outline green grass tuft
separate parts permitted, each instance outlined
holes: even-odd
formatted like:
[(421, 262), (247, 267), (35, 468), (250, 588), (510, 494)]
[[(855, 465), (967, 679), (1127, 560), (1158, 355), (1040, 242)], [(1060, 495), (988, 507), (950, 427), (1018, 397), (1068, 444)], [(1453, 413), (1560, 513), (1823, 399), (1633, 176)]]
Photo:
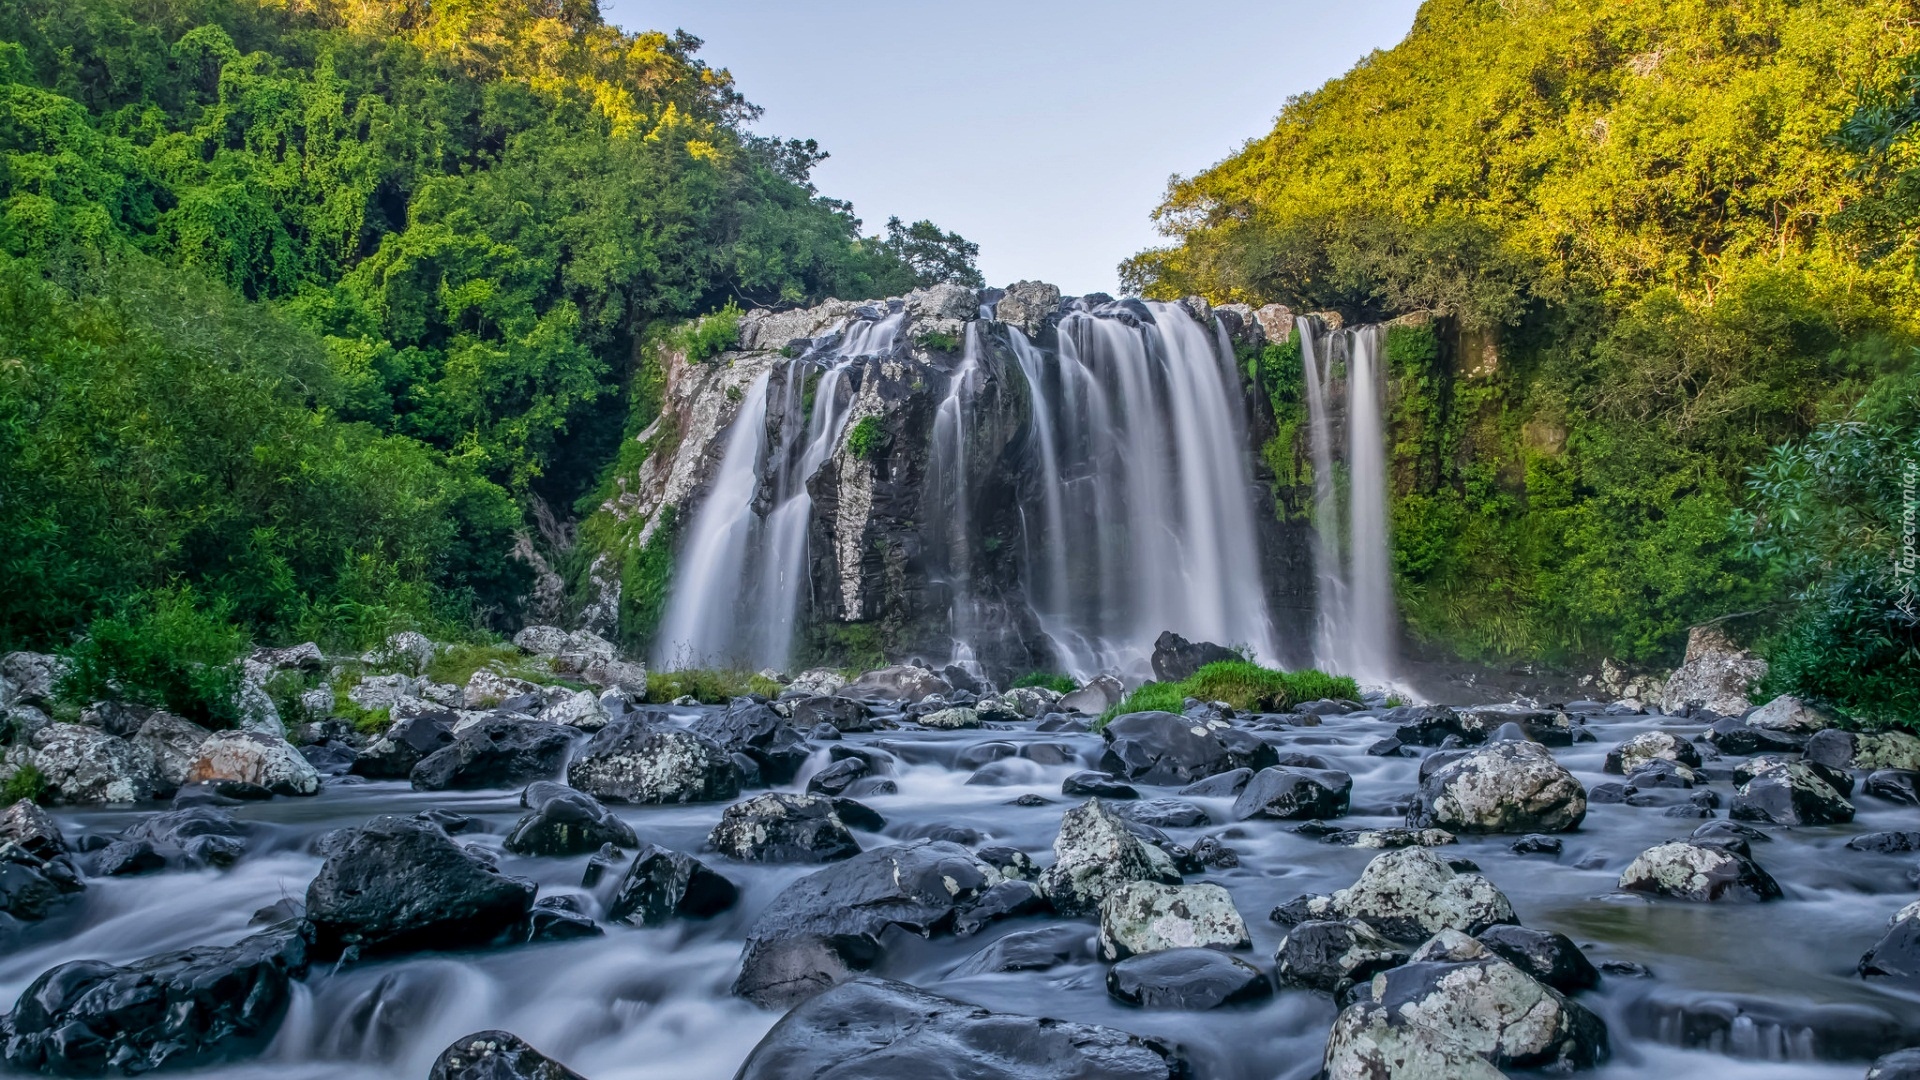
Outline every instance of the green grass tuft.
[(758, 694), (770, 698), (777, 697), (782, 688), (777, 682), (751, 672), (721, 669), (690, 669), (686, 670), (649, 673), (647, 701), (653, 704), (666, 704), (684, 696), (690, 696), (705, 704), (725, 704), (734, 698), (750, 694)]
[(867, 460), (873, 458), (883, 449), (888, 437), (886, 432), (877, 416), (869, 415), (855, 423), (847, 436), (847, 447), (856, 458)]
[(918, 340), (918, 344), (924, 349), (930, 352), (952, 353), (958, 351), (962, 344), (961, 339), (951, 334), (935, 331), (930, 331), (921, 335)]
[(730, 302), (727, 306), (709, 315), (693, 320), (671, 335), (668, 343), (684, 352), (689, 363), (701, 363), (735, 347), (740, 342), (740, 322), (744, 313), (737, 303)]
[(1188, 697), (1206, 701), (1224, 701), (1239, 712), (1280, 712), (1306, 701), (1333, 698), (1359, 700), (1359, 688), (1352, 678), (1329, 675), (1314, 669), (1286, 672), (1265, 668), (1247, 661), (1222, 661), (1207, 665), (1183, 682), (1149, 683), (1141, 686), (1101, 717), (1097, 727), (1102, 727), (1116, 716), (1145, 711), (1181, 712)]
[(1012, 688), (1044, 688), (1063, 694), (1070, 693), (1078, 688), (1075, 680), (1064, 674), (1037, 672), (1031, 672), (1015, 680), (1012, 684)]
[(0, 788), (0, 805), (10, 806), (23, 799), (37, 803), (43, 799), (48, 787), (48, 781), (42, 772), (32, 763), (24, 763)]

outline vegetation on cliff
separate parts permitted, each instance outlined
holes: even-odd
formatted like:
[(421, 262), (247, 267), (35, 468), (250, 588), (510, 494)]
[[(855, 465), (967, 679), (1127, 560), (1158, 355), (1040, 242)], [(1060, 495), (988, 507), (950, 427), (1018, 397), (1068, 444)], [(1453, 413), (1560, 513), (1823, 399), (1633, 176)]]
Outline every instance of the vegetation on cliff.
[[(1913, 616), (1899, 612), (1893, 572), (1901, 507), (1889, 492), (1912, 453), (1914, 342), (1920, 338), (1915, 60), (1920, 8), (1908, 0), (1783, 0), (1619, 5), (1598, 0), (1428, 0), (1407, 40), (1285, 108), (1272, 131), (1205, 173), (1175, 182), (1157, 216), (1173, 245), (1136, 256), (1122, 272), (1149, 295), (1285, 304), (1370, 321), (1423, 312), (1435, 321), (1391, 340), (1395, 554), (1405, 616), (1417, 637), (1474, 655), (1575, 661), (1672, 659), (1692, 621), (1758, 609), (1785, 687), (1871, 713), (1893, 683), (1920, 684), (1920, 645)], [(1281, 343), (1253, 364), (1287, 435), (1298, 356)], [(1297, 445), (1283, 441), (1266, 455), (1283, 488), (1311, 482)], [(1827, 560), (1818, 548), (1836, 530), (1852, 537), (1852, 557)], [(1868, 474), (1880, 478), (1872, 498), (1857, 493)]]

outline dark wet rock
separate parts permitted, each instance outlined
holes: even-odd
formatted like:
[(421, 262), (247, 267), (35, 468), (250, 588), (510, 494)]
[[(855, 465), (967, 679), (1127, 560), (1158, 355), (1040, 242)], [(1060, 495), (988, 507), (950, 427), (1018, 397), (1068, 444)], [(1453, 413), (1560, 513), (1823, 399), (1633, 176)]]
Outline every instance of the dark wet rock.
[(954, 768), (959, 769), (976, 769), (991, 762), (1018, 756), (1019, 748), (1012, 742), (994, 741), (974, 744), (961, 751), (954, 761)]
[(1866, 1080), (1920, 1080), (1920, 1048), (1909, 1048), (1881, 1056), (1872, 1063), (1866, 1075)]
[(554, 942), (604, 936), (605, 931), (588, 915), (576, 897), (563, 895), (538, 898), (529, 912), (525, 939), (530, 943)]
[(1598, 986), (1600, 974), (1575, 943), (1563, 934), (1529, 929), (1514, 925), (1501, 925), (1487, 928), (1474, 936), (1480, 943), (1542, 982), (1563, 994), (1571, 994)]
[(1542, 746), (1532, 743), (1502, 742), (1470, 752), (1435, 769), (1421, 780), (1418, 805), (1406, 818), (1412, 828), (1436, 827), (1459, 833), (1555, 833), (1575, 829), (1585, 817), (1587, 802), (1584, 786)]
[(592, 796), (550, 781), (540, 781), (528, 786), (521, 796), (521, 804), (531, 811), (518, 821), (504, 841), (505, 849), (516, 854), (534, 856), (564, 856), (590, 853), (609, 843), (621, 847), (635, 847), (639, 842), (632, 829)]
[(1752, 727), (1737, 719), (1723, 718), (1713, 722), (1704, 738), (1723, 754), (1739, 756), (1761, 753), (1796, 753), (1802, 751), (1809, 740), (1805, 737), (1764, 728)]
[(178, 860), (190, 866), (227, 867), (237, 861), (246, 849), (248, 828), (226, 811), (210, 806), (193, 806), (148, 816), (141, 819), (123, 833), (121, 839), (135, 843), (147, 842), (168, 861)]
[(1033, 859), (1024, 851), (1004, 846), (980, 847), (975, 853), (977, 858), (998, 870), (1003, 877), (1012, 880), (1037, 881), (1041, 872)]
[(1370, 862), (1353, 885), (1327, 896), (1303, 897), (1275, 909), (1274, 921), (1297, 923), (1312, 920), (1359, 919), (1390, 939), (1416, 942), (1447, 928), (1471, 935), (1490, 926), (1517, 922), (1511, 904), (1493, 883), (1477, 873), (1459, 873), (1426, 847), (1414, 847), (1382, 853)]
[[(1413, 829), (1397, 827), (1379, 829), (1333, 830), (1321, 834), (1324, 843), (1375, 850), (1389, 850), (1413, 846), (1432, 847), (1453, 844), (1456, 839), (1451, 833), (1436, 829)], [(1312, 822), (1295, 830), (1309, 835), (1326, 827), (1323, 823)]]
[(1079, 915), (1094, 912), (1110, 891), (1133, 881), (1155, 881), (1178, 884), (1181, 875), (1161, 850), (1137, 837), (1130, 822), (1109, 810), (1096, 798), (1085, 803), (1066, 812), (1053, 845), (1055, 863), (1043, 872), (1040, 883), (1043, 892), (1062, 915)]
[(1864, 794), (1911, 806), (1920, 804), (1920, 772), (1892, 769), (1876, 770), (1867, 777), (1863, 790)]
[(695, 735), (708, 740), (730, 754), (742, 754), (754, 760), (765, 783), (778, 786), (790, 782), (812, 752), (800, 732), (769, 705), (743, 698), (735, 700), (723, 713), (705, 715), (694, 721), (689, 730)]
[(1905, 906), (1890, 919), (1888, 931), (1862, 957), (1857, 967), (1859, 974), (1867, 979), (1884, 979), (1904, 985), (1920, 985), (1920, 901)]
[(552, 779), (562, 771), (578, 729), (516, 717), (491, 716), (456, 734), (453, 741), (423, 758), (409, 774), (414, 789), (428, 791), (521, 787), (533, 781)]
[(1445, 706), (1400, 706), (1382, 713), (1381, 720), (1396, 725), (1395, 738), (1403, 745), (1439, 747), (1449, 738), (1456, 738), (1465, 742), (1480, 743), (1485, 741), (1486, 732), (1476, 726), (1470, 730), (1459, 712)]
[(349, 775), (359, 752), (351, 745), (337, 742), (308, 743), (299, 747), (299, 751), (320, 777), (325, 778)]
[(37, 859), (48, 860), (70, 852), (69, 845), (53, 817), (30, 800), (21, 799), (9, 806), (0, 816), (0, 843), (11, 843)]
[(1022, 880), (1003, 880), (994, 884), (971, 906), (956, 913), (953, 930), (957, 936), (969, 936), (1002, 919), (1047, 913), (1052, 909), (1034, 882)]
[(1126, 1004), (1151, 1009), (1197, 1011), (1261, 1000), (1272, 995), (1272, 984), (1265, 975), (1244, 961), (1209, 948), (1181, 948), (1131, 957), (1110, 967), (1106, 982), (1109, 995)]
[(129, 876), (158, 871), (166, 868), (167, 860), (148, 840), (119, 840), (109, 844), (88, 859), (92, 874), (99, 877), (118, 876)]
[(1294, 925), (1276, 952), (1274, 980), (1284, 986), (1296, 986), (1338, 996), (1354, 984), (1369, 981), (1373, 975), (1406, 962), (1409, 952), (1377, 933), (1368, 923), (1358, 920), (1310, 920)]
[(724, 855), (744, 861), (784, 863), (821, 863), (850, 858), (861, 852), (859, 846), (830, 798), (772, 791), (729, 806), (709, 836), (709, 844)]
[(1280, 766), (1274, 766), (1256, 772), (1236, 800), (1233, 809), (1233, 816), (1239, 820), (1261, 817), (1288, 820), (1324, 819), (1342, 816), (1349, 810), (1353, 777), (1342, 771)]
[(1062, 923), (1009, 934), (994, 941), (974, 954), (949, 973), (949, 978), (963, 978), (976, 975), (1023, 971), (1042, 971), (1064, 964), (1092, 960), (1093, 954), (1090, 944), (1092, 936), (1087, 928), (1076, 924)]
[(1067, 777), (1062, 783), (1061, 794), (1076, 797), (1097, 797), (1113, 800), (1130, 800), (1140, 798), (1137, 789), (1105, 773), (1090, 771), (1083, 771)]
[(734, 993), (767, 1008), (786, 1007), (854, 977), (881, 958), (881, 937), (894, 928), (925, 937), (951, 929), (956, 913), (974, 905), (1001, 877), (958, 845), (926, 840), (876, 849), (824, 868), (794, 882), (776, 897), (750, 929)]
[(863, 798), (873, 796), (898, 794), (898, 786), (894, 780), (886, 778), (867, 777), (855, 782), (847, 788), (846, 795), (851, 798)]
[(1254, 776), (1254, 769), (1242, 767), (1214, 775), (1187, 785), (1178, 794), (1201, 797), (1237, 798)]
[(1514, 842), (1510, 849), (1517, 854), (1526, 855), (1542, 854), (1559, 856), (1563, 849), (1563, 842), (1560, 838), (1537, 834), (1530, 834)]
[(1765, 771), (1742, 786), (1734, 799), (1729, 812), (1733, 819), (1768, 822), (1779, 825), (1815, 825), (1850, 822), (1856, 813), (1852, 804), (1810, 766), (1800, 762), (1790, 762)]
[(735, 1080), (899, 1080), (903, 1077), (964, 1077), (970, 1080), (1175, 1080), (1189, 1073), (1177, 1050), (1160, 1042), (1101, 1027), (1001, 1013), (931, 994), (905, 984), (862, 978), (812, 998), (781, 1019), (748, 1057)]
[(844, 794), (855, 782), (868, 776), (871, 770), (866, 761), (856, 757), (849, 757), (834, 762), (811, 777), (806, 786), (806, 793), (832, 797)]
[(1053, 801), (1036, 794), (1028, 793), (1017, 797), (1008, 804), (1029, 808), (1048, 805), (1052, 805)]
[(1702, 763), (1700, 755), (1692, 743), (1674, 734), (1663, 731), (1648, 731), (1634, 736), (1607, 754), (1604, 767), (1607, 772), (1617, 774), (1629, 774), (1649, 762), (1662, 760), (1697, 769)]
[(1804, 750), (1805, 760), (1818, 763), (1834, 769), (1848, 769), (1853, 766), (1856, 750), (1856, 739), (1852, 733), (1837, 729), (1829, 728), (1813, 735), (1808, 741)]
[(258, 1053), (271, 1040), (292, 998), (291, 982), (306, 972), (308, 944), (297, 924), (261, 932), (228, 947), (203, 947), (161, 954), (123, 966), (92, 960), (71, 961), (44, 972), (22, 994), (12, 1013), (0, 1022), (8, 1063), (15, 1068), (64, 1075), (100, 1075), (112, 1070), (128, 1074), (203, 1066)]
[(1210, 835), (1201, 838), (1195, 842), (1191, 850), (1192, 859), (1202, 866), (1223, 869), (1238, 867), (1241, 863), (1237, 850), (1225, 844), (1220, 837)]
[(0, 912), (15, 919), (33, 921), (46, 917), (65, 896), (82, 891), (83, 885), (69, 855), (63, 853), (42, 859), (13, 841), (0, 841)]
[(1121, 804), (1112, 808), (1113, 812), (1134, 822), (1159, 828), (1190, 828), (1207, 826), (1213, 823), (1206, 811), (1197, 805), (1177, 799), (1156, 799), (1139, 802)]
[(1160, 633), (1155, 642), (1151, 663), (1156, 680), (1162, 682), (1182, 682), (1191, 677), (1203, 667), (1211, 663), (1236, 661), (1241, 658), (1230, 649), (1213, 643), (1190, 641), (1170, 631)]
[(489, 1030), (468, 1035), (456, 1040), (445, 1049), (433, 1064), (427, 1080), (586, 1080), (577, 1073), (540, 1053), (517, 1036), (505, 1031)]
[(811, 728), (825, 724), (840, 733), (854, 733), (874, 730), (874, 725), (868, 705), (850, 698), (832, 695), (816, 695), (791, 701), (790, 719), (796, 727)]
[(869, 704), (916, 704), (932, 696), (950, 694), (954, 687), (930, 670), (912, 665), (896, 665), (867, 673), (838, 692), (842, 697)]
[(651, 726), (643, 715), (616, 719), (589, 740), (566, 769), (570, 786), (611, 802), (651, 804), (721, 801), (739, 795), (740, 773), (727, 751), (714, 742), (686, 730)]
[(1276, 762), (1273, 748), (1249, 732), (1232, 727), (1226, 720), (1205, 720), (1163, 712), (1139, 712), (1114, 718), (1101, 732), (1106, 745), (1098, 767), (1123, 780), (1159, 785), (1186, 784), (1242, 767), (1258, 769)]
[(1633, 802), (1632, 796), (1645, 791), (1660, 789), (1690, 789), (1700, 780), (1699, 776), (1688, 767), (1670, 760), (1655, 758), (1644, 762), (1627, 774), (1626, 783), (1629, 804)]
[(1565, 747), (1578, 742), (1591, 742), (1595, 738), (1584, 725), (1562, 709), (1534, 709), (1512, 706), (1490, 707), (1459, 712), (1462, 739), (1468, 743), (1512, 741), (1534, 741), (1546, 746)]
[(454, 717), (451, 711), (443, 713), (417, 715), (395, 720), (383, 736), (362, 750), (354, 761), (352, 773), (374, 779), (403, 779), (410, 776), (414, 767), (423, 759), (451, 743), (454, 737), (451, 727)]
[(1756, 902), (1780, 898), (1780, 885), (1749, 857), (1722, 845), (1688, 840), (1660, 844), (1641, 853), (1623, 872), (1618, 883), (1619, 889), (1695, 902)]
[(1213, 884), (1170, 885), (1151, 881), (1134, 881), (1111, 890), (1100, 904), (1100, 950), (1107, 960), (1189, 946), (1236, 949), (1250, 946), (1248, 931), (1226, 888)]
[(440, 827), (416, 818), (381, 817), (337, 840), (306, 893), (306, 908), (314, 929), (317, 955), (331, 958), (351, 948), (363, 954), (485, 946), (502, 939), (524, 923), (536, 893), (532, 883), (504, 876), (489, 863), (451, 839)]
[(1628, 795), (1627, 787), (1623, 784), (1608, 782), (1594, 785), (1588, 792), (1588, 800), (1590, 804), (1618, 804), (1626, 802)]
[(1612, 960), (1603, 962), (1599, 967), (1600, 972), (1607, 976), (1623, 978), (1653, 978), (1653, 971), (1645, 965), (1636, 962)]
[(1847, 841), (1846, 848), (1858, 851), (1888, 854), (1899, 854), (1920, 851), (1920, 831), (1893, 831), (1870, 833), (1855, 837)]

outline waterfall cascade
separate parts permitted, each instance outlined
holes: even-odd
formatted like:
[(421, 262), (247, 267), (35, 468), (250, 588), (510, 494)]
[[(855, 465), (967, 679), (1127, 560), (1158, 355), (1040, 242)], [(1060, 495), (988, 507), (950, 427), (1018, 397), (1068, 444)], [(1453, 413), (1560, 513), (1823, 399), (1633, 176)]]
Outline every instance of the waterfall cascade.
[[(1333, 331), (1309, 316), (1299, 320), (1314, 488), (1315, 558), (1317, 594), (1314, 657), (1317, 666), (1371, 683), (1391, 683), (1395, 673), (1395, 620), (1388, 541), (1386, 472), (1385, 387), (1381, 366), (1385, 329), (1376, 325)], [(1344, 461), (1335, 462), (1342, 428), (1345, 436)], [(1340, 365), (1347, 371), (1344, 383), (1334, 375)]]

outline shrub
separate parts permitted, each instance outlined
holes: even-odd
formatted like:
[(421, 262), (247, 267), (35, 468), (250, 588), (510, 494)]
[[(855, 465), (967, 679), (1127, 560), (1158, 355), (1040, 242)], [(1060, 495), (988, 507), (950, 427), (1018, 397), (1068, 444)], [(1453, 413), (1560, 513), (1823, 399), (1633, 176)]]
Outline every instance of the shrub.
[(888, 437), (878, 417), (870, 415), (860, 419), (852, 428), (847, 438), (847, 447), (855, 457), (866, 460), (875, 456), (883, 449)]
[(61, 695), (76, 703), (109, 698), (164, 709), (214, 728), (230, 726), (237, 717), (234, 700), (242, 675), (235, 662), (249, 647), (247, 632), (232, 622), (232, 603), (222, 600), (203, 601), (189, 586), (153, 592), (119, 612), (95, 621), (88, 636), (69, 652), (75, 666), (61, 685)]
[(737, 303), (730, 303), (712, 314), (691, 321), (671, 336), (670, 344), (684, 352), (689, 363), (701, 363), (737, 346), (740, 340), (740, 323), (743, 313)]
[(961, 339), (954, 335), (938, 331), (929, 331), (919, 336), (918, 343), (923, 349), (932, 352), (952, 353), (959, 350), (962, 344)]
[(724, 669), (689, 669), (688, 670), (649, 673), (647, 701), (654, 704), (666, 704), (684, 696), (690, 696), (705, 704), (725, 704), (734, 698), (750, 694), (776, 698), (782, 688), (778, 683), (754, 673)]
[(528, 656), (511, 644), (488, 642), (454, 644), (438, 651), (426, 670), (426, 676), (434, 682), (464, 686), (478, 670), (487, 669), (512, 677), (542, 684), (554, 684), (564, 681), (555, 677), (550, 668), (538, 658)]
[(44, 797), (48, 784), (46, 777), (35, 765), (29, 762), (21, 765), (0, 788), (0, 804), (10, 806), (22, 800), (38, 802)]
[(1186, 681), (1148, 683), (1135, 690), (1100, 718), (1099, 727), (1119, 715), (1149, 711), (1181, 712), (1188, 697), (1209, 701), (1224, 701), (1238, 711), (1279, 712), (1305, 701), (1329, 698), (1359, 699), (1359, 688), (1353, 679), (1309, 669), (1287, 673), (1238, 659), (1207, 664)]
[(1075, 680), (1064, 674), (1032, 672), (1017, 678), (1012, 684), (1012, 688), (1044, 688), (1063, 694), (1069, 693), (1078, 688)]

